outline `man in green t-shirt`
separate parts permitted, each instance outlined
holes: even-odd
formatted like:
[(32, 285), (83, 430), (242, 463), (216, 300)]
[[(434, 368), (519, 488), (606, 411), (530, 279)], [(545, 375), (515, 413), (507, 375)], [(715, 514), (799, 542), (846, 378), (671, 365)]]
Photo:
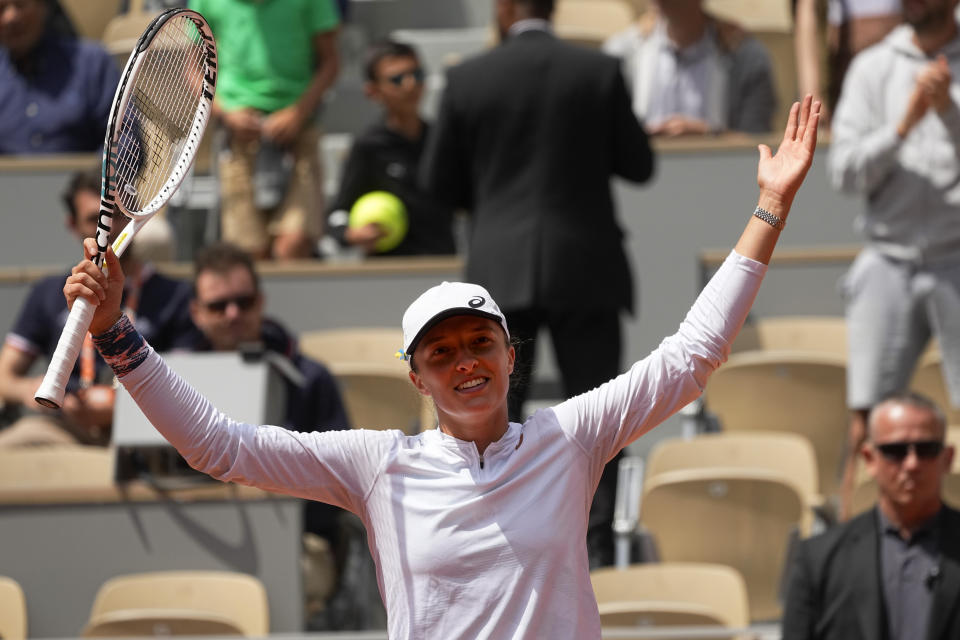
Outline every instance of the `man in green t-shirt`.
[(323, 203), (318, 131), (313, 120), (323, 96), (338, 75), (339, 61), (336, 40), (340, 19), (333, 0), (190, 0), (189, 7), (200, 12), (210, 24), (218, 45), (219, 73), (213, 114), (225, 128), (227, 139), (222, 153), (218, 154), (220, 185), (222, 238), (251, 252), (255, 257), (287, 259), (311, 256), (321, 231)]

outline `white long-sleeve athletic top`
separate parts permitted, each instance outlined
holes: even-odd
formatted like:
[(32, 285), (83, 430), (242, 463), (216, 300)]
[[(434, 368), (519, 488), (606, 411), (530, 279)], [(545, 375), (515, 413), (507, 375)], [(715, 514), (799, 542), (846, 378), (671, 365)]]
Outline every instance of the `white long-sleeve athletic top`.
[(358, 515), (365, 524), (388, 616), (389, 636), (394, 639), (515, 638), (600, 638), (600, 620), (590, 580), (585, 540), (589, 508), (604, 465), (621, 449), (700, 394), (710, 373), (725, 360), (759, 288), (766, 266), (732, 252), (696, 301), (676, 333), (623, 374), (596, 389), (534, 414), (522, 424), (510, 423), (506, 435), (486, 448), (482, 461), (475, 446), (433, 429), (411, 437), (400, 432), (363, 430), (299, 433), (276, 427), (235, 423), (180, 379), (123, 319), (96, 342), (146, 416), (194, 467), (217, 478), (338, 505)]

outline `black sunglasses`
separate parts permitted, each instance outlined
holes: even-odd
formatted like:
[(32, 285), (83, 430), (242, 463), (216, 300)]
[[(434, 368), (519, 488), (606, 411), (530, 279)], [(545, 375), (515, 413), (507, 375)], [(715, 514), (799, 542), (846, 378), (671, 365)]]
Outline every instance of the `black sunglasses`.
[(256, 294), (247, 294), (238, 296), (232, 297), (201, 303), (205, 308), (212, 312), (219, 313), (224, 313), (230, 304), (234, 304), (242, 311), (248, 311), (255, 305), (257, 298)]
[(897, 442), (875, 444), (876, 449), (887, 459), (894, 462), (902, 462), (907, 456), (911, 449), (919, 459), (929, 460), (937, 457), (943, 450), (945, 445), (942, 441), (934, 440), (929, 441)]
[(398, 87), (402, 86), (406, 76), (412, 76), (417, 84), (421, 84), (424, 80), (424, 73), (423, 69), (418, 67), (413, 69), (388, 76), (384, 79)]

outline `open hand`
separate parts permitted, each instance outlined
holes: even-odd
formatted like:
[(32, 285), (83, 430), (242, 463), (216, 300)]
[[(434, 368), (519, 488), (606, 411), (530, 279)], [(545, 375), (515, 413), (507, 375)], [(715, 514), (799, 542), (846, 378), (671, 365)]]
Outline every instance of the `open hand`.
[(72, 308), (73, 304), (77, 298), (83, 298), (96, 307), (94, 317), (88, 330), (94, 335), (100, 335), (114, 325), (121, 315), (121, 303), (124, 281), (124, 275), (118, 258), (110, 246), (105, 255), (106, 274), (90, 260), (97, 252), (96, 241), (91, 237), (83, 241), (86, 258), (74, 267), (63, 288), (68, 307)]
[(774, 156), (769, 146), (763, 144), (759, 145), (760, 158), (758, 166), (758, 186), (766, 195), (775, 198), (788, 208), (811, 166), (816, 146), (821, 103), (808, 94), (801, 103), (793, 103), (782, 140)]

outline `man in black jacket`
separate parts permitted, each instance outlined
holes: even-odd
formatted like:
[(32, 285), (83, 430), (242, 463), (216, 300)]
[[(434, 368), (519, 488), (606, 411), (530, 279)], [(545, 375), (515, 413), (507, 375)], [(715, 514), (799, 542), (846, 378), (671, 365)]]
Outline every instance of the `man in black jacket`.
[[(498, 301), (519, 344), (516, 369), (518, 379), (510, 398), (510, 420), (522, 421), (539, 327), (549, 328), (566, 398), (584, 392), (620, 373), (621, 341), (620, 312), (633, 310), (633, 283), (614, 209), (610, 180), (614, 174), (639, 183), (652, 177), (654, 160), (645, 132), (633, 113), (619, 64), (614, 58), (560, 41), (553, 35), (550, 23), (554, 0), (496, 0), (494, 9), (503, 44), (450, 70), (436, 123), (422, 161), (421, 177), (427, 189), (449, 204), (469, 210), (471, 219), (465, 279), (485, 286)], [(616, 482), (616, 461), (611, 461), (594, 498), (588, 540), (592, 568), (613, 563), (612, 513)]]
[(782, 640), (952, 640), (960, 637), (960, 513), (941, 502), (942, 477), (949, 471), (955, 450), (945, 444), (946, 423), (942, 412), (928, 399), (909, 392), (887, 398), (874, 408), (869, 418), (869, 438), (861, 451), (868, 469), (879, 489), (877, 507), (801, 544), (792, 567), (782, 627)]

